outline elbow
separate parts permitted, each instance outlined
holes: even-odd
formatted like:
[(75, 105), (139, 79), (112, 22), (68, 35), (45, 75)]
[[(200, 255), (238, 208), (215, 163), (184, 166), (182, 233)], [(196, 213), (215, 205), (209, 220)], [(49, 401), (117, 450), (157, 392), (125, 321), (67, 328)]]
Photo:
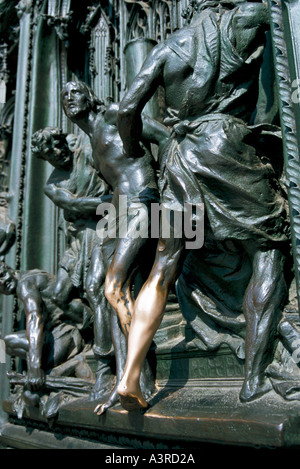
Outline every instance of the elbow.
[(49, 185), (44, 188), (44, 193), (49, 199), (53, 201), (54, 200), (56, 196), (56, 192), (54, 188), (50, 185)]
[(126, 122), (134, 116), (135, 110), (134, 106), (125, 101), (126, 102), (123, 101), (120, 105), (118, 113), (117, 118), (119, 124), (125, 122)]
[(118, 120), (121, 121), (125, 121), (133, 119), (137, 114), (141, 112), (141, 108), (140, 110), (141, 105), (139, 96), (136, 91), (130, 91), (129, 89), (129, 91), (125, 97), (124, 97), (119, 106), (118, 115)]
[(44, 189), (44, 194), (49, 197), (50, 197), (50, 191), (47, 185)]

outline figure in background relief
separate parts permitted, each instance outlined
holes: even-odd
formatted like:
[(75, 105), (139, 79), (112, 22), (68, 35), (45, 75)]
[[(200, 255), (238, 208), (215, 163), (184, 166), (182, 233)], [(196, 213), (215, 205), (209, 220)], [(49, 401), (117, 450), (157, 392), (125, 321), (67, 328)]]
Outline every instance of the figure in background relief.
[(8, 207), (10, 196), (7, 190), (7, 186), (9, 178), (9, 171), (7, 163), (8, 163), (8, 154), (11, 142), (11, 126), (3, 124), (0, 127), (0, 173), (1, 181), (0, 204), (0, 257), (5, 256), (15, 241), (16, 237), (16, 228), (15, 224), (8, 215)]
[(90, 328), (92, 312), (88, 306), (79, 299), (74, 299), (62, 310), (53, 302), (53, 296), (56, 280), (55, 276), (37, 269), (23, 272), (15, 271), (1, 260), (0, 265), (0, 293), (7, 295), (16, 294), (24, 309), (26, 320), (26, 329), (9, 334), (4, 337), (7, 353), (14, 357), (19, 357), (27, 361), (27, 377), (24, 392), (27, 401), (34, 405), (39, 405), (39, 400), (45, 388), (46, 375), (57, 376), (71, 376), (83, 379), (88, 382), (94, 379), (93, 373), (85, 359), (85, 352), (90, 346), (91, 332)]
[[(94, 281), (89, 273), (89, 264), (95, 265), (93, 259), (95, 255), (93, 249), (100, 244), (96, 231), (97, 221), (96, 210), (99, 204), (111, 200), (112, 196), (109, 192), (108, 188), (95, 169), (93, 163), (90, 144), (83, 141), (85, 136), (65, 135), (59, 128), (48, 127), (34, 133), (32, 140), (32, 151), (37, 157), (49, 162), (55, 168), (48, 180), (44, 189), (45, 193), (57, 206), (63, 210), (64, 217), (67, 222), (67, 248), (59, 262), (56, 283), (54, 289), (53, 301), (63, 309), (74, 296), (78, 296), (87, 300), (94, 314), (94, 354), (97, 359), (97, 382), (91, 394), (91, 398), (99, 397), (111, 390), (113, 383), (112, 365), (113, 357), (113, 351), (111, 325), (111, 317), (108, 304), (103, 291), (94, 291)], [(104, 263), (101, 252), (97, 259), (97, 270), (104, 272)]]
[[(146, 409), (148, 405), (139, 386), (140, 370), (152, 340), (162, 320), (169, 290), (180, 276), (187, 257), (194, 259), (194, 273), (203, 277), (207, 275), (204, 262), (197, 264), (196, 255), (201, 261), (202, 252), (209, 262), (210, 244), (214, 250), (219, 244), (225, 252), (247, 259), (250, 271), (249, 280), (244, 279), (243, 301), (241, 307), (246, 322), (245, 351), (245, 377), (239, 398), (244, 402), (255, 399), (271, 388), (265, 374), (266, 368), (272, 359), (280, 314), (287, 298), (287, 280), (285, 272), (289, 249), (289, 227), (286, 198), (279, 181), (275, 168), (277, 162), (272, 160), (275, 155), (258, 151), (265, 134), (279, 130), (267, 124), (253, 125), (258, 93), (259, 74), (268, 23), (268, 12), (266, 4), (233, 1), (194, 1), (194, 17), (189, 25), (175, 32), (165, 41), (154, 47), (121, 103), (118, 115), (118, 126), (128, 160), (144, 158), (144, 150), (139, 143), (143, 126), (141, 117), (142, 109), (160, 85), (164, 86), (168, 110), (165, 123), (172, 126), (172, 134), (163, 150), (159, 184), (161, 203), (170, 210), (183, 210), (186, 203), (196, 206), (204, 204), (205, 214), (204, 249), (187, 253), (184, 238), (160, 238), (152, 271), (136, 299), (128, 340), (128, 352), (124, 375), (118, 389), (124, 409)], [(192, 301), (191, 297), (186, 300), (184, 290), (176, 288), (183, 315)], [(218, 265), (214, 265), (215, 292), (218, 285)], [(224, 279), (220, 277), (220, 291)], [(193, 223), (198, 224), (195, 216)]]

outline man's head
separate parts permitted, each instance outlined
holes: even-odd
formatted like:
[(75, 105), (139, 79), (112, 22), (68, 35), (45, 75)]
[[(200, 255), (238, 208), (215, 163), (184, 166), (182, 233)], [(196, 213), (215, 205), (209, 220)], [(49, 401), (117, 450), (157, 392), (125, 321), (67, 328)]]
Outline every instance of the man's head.
[(69, 148), (67, 140), (67, 135), (61, 131), (61, 129), (54, 127), (47, 127), (34, 133), (31, 140), (32, 146), (31, 144), (32, 153), (39, 158), (49, 162), (51, 164), (56, 168), (68, 170), (72, 166), (73, 156)]
[(1, 294), (10, 295), (15, 293), (17, 287), (18, 281), (16, 272), (3, 261), (0, 261), (0, 292)]
[(88, 115), (90, 111), (98, 112), (99, 108), (105, 106), (103, 102), (99, 100), (92, 90), (84, 82), (78, 81), (71, 81), (66, 84), (62, 90), (61, 95), (62, 103), (64, 111), (68, 118), (74, 122), (79, 121)]

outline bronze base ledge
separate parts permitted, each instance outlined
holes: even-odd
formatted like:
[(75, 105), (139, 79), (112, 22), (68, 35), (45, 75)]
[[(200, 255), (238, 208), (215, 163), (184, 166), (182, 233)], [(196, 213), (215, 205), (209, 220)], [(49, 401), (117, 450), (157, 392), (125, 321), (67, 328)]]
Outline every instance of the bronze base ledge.
[[(288, 447), (300, 447), (300, 401), (287, 401), (272, 391), (253, 402), (243, 403), (239, 402), (240, 380), (231, 383), (226, 379), (223, 387), (196, 385), (198, 386), (173, 387), (169, 386), (159, 389), (150, 401), (151, 407), (145, 414), (129, 413), (117, 405), (110, 409), (103, 416), (98, 416), (93, 412), (97, 402), (82, 398), (76, 399), (61, 406), (58, 414), (54, 421), (47, 421), (40, 413), (39, 409), (32, 407), (26, 407), (21, 421), (17, 419), (11, 400), (3, 401), (3, 408), (18, 425), (9, 424), (9, 430), (2, 431), (0, 438), (8, 445), (14, 445), (13, 426), (20, 433), (19, 426), (30, 425), (47, 433), (60, 432), (66, 436), (76, 435), (78, 447), (84, 439), (96, 441), (105, 437), (106, 442), (122, 447), (161, 448), (196, 448), (201, 442), (234, 445), (275, 448)], [(66, 448), (68, 444), (66, 439), (59, 442), (60, 448), (65, 440)], [(30, 445), (30, 432), (26, 434)], [(39, 441), (43, 448), (43, 440)]]

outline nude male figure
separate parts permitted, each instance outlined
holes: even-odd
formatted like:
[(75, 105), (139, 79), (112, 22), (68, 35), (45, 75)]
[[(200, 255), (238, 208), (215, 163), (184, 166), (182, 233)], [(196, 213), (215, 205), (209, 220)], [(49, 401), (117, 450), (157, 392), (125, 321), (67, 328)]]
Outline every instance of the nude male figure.
[[(127, 229), (123, 236), (116, 239), (107, 237), (103, 240), (101, 251), (108, 267), (104, 271), (97, 269), (97, 259), (100, 255), (95, 251), (95, 258), (91, 265), (91, 276), (98, 285), (105, 280), (105, 295), (111, 305), (118, 315), (124, 333), (127, 338), (129, 332), (133, 309), (133, 302), (131, 292), (133, 279), (138, 268), (142, 268), (149, 254), (149, 246), (152, 242), (149, 236), (145, 237), (137, 237), (133, 235), (141, 221), (141, 217), (149, 227), (150, 219), (150, 207), (153, 202), (159, 202), (159, 198), (153, 158), (147, 150), (142, 158), (136, 159), (134, 155), (130, 157), (124, 155), (123, 144), (118, 132), (117, 123), (118, 104), (111, 104), (107, 107), (97, 98), (89, 87), (81, 82), (68, 82), (62, 91), (62, 101), (64, 110), (67, 116), (75, 123), (89, 136), (93, 151), (94, 165), (113, 192), (113, 198), (112, 203), (118, 213), (120, 196), (126, 196), (129, 217), (126, 219)], [(144, 144), (144, 148), (149, 148), (150, 143), (154, 143), (163, 147), (169, 135), (167, 128), (147, 116), (143, 116), (144, 130), (140, 137), (140, 141)], [(116, 220), (117, 228), (122, 228), (124, 221), (120, 218)], [(100, 406), (99, 414), (103, 412), (103, 406)]]

